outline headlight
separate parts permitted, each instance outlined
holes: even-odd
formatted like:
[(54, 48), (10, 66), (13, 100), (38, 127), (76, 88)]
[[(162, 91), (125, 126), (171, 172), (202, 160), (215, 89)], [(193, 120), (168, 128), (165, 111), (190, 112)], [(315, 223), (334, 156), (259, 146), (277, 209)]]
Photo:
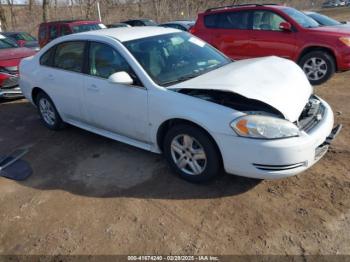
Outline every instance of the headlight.
[(252, 138), (263, 139), (275, 139), (280, 138), (295, 137), (300, 135), (300, 131), (297, 126), (290, 122), (289, 121), (273, 117), (257, 115), (249, 115), (238, 118), (231, 123), (231, 126), (236, 133), (240, 136)]
[(350, 47), (350, 37), (340, 37), (339, 40), (344, 44)]

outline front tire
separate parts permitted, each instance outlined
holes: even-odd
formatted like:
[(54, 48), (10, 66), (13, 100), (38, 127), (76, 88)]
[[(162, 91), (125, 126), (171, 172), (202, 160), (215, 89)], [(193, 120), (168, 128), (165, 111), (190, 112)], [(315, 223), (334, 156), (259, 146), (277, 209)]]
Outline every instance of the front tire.
[(300, 60), (299, 64), (305, 73), (307, 77), (312, 85), (318, 85), (322, 84), (328, 80), (332, 77), (336, 70), (335, 62), (332, 56), (326, 52), (322, 51), (313, 51), (304, 55)]
[(57, 110), (54, 104), (48, 95), (43, 92), (41, 92), (37, 95), (36, 102), (38, 112), (44, 125), (48, 128), (52, 130), (57, 130), (61, 129), (64, 125), (64, 123), (61, 118), (57, 111)]
[(221, 159), (220, 154), (215, 143), (209, 135), (199, 128), (186, 124), (172, 127), (165, 136), (164, 143), (164, 153), (165, 157), (172, 168), (174, 170), (184, 179), (191, 182), (203, 182), (212, 179), (220, 174), (221, 168)]

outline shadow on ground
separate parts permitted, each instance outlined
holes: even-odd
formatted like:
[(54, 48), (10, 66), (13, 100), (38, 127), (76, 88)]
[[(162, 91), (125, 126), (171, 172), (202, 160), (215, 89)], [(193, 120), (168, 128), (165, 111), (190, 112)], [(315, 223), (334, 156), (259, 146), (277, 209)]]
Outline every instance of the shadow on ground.
[(33, 175), (26, 180), (18, 183), (25, 186), (43, 190), (63, 190), (75, 194), (90, 197), (123, 197), (169, 199), (202, 199), (236, 195), (241, 194), (255, 187), (260, 181), (224, 174), (215, 180), (205, 184), (192, 184), (181, 179), (172, 173), (162, 157), (85, 131), (71, 126), (59, 132), (50, 131), (43, 127), (34, 108), (25, 100), (0, 103), (0, 118), (7, 123), (0, 126), (0, 155), (19, 147), (29, 146), (30, 150), (24, 159), (33, 167)]

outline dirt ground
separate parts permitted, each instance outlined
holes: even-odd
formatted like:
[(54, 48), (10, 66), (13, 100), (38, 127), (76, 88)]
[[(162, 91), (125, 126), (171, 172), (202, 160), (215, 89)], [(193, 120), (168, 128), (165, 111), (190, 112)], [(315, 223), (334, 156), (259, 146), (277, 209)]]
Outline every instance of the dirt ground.
[(331, 149), (322, 160), (308, 171), (298, 176), (276, 181), (260, 181), (228, 175), (208, 184), (196, 185), (183, 181), (171, 172), (162, 157), (93, 134), (70, 126), (59, 132), (50, 131), (41, 124), (34, 107), (25, 100), (0, 102), (0, 155), (5, 154), (15, 148), (29, 146), (31, 151), (23, 158), (33, 167), (33, 175), (21, 183), (0, 177), (0, 254), (240, 254), (350, 254), (350, 89), (350, 72), (338, 74), (326, 84), (316, 88), (316, 93), (329, 102), (334, 110), (337, 123), (342, 123), (344, 127)]

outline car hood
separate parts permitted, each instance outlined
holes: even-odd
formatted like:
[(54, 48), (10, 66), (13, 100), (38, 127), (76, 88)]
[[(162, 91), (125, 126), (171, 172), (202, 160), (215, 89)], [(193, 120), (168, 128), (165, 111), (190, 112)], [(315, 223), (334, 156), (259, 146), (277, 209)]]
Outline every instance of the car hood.
[(294, 122), (298, 119), (310, 96), (314, 91), (301, 68), (293, 62), (289, 60), (277, 57), (265, 57), (259, 58), (237, 61), (187, 81), (172, 86), (166, 87), (169, 89), (186, 89), (217, 90), (231, 92), (241, 95), (247, 98), (261, 101), (273, 107), (283, 114), (287, 120)]
[(324, 33), (336, 35), (343, 36), (341, 35), (350, 36), (350, 34), (349, 25), (340, 25), (338, 26), (323, 26), (312, 28), (308, 28), (309, 31), (320, 33)]
[(19, 59), (30, 56), (34, 55), (35, 53), (36, 52), (31, 49), (25, 48), (8, 48), (4, 49), (0, 49), (0, 61), (3, 60), (8, 60)]

